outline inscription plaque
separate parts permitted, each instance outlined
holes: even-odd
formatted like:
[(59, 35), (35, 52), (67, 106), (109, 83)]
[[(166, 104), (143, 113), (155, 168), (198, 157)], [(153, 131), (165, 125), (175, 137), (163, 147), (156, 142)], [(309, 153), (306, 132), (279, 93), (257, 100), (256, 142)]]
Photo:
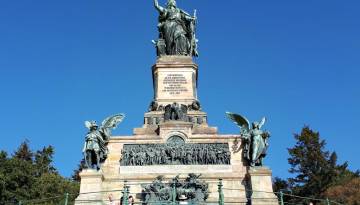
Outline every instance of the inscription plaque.
[(187, 81), (187, 80), (183, 74), (167, 74), (163, 80), (164, 87), (161, 92), (165, 92), (171, 95), (178, 95), (182, 93), (183, 92), (188, 92), (188, 88), (186, 86), (188, 82)]
[(157, 73), (157, 79), (156, 79), (158, 83), (157, 90), (157, 97), (161, 99), (193, 99), (195, 98), (193, 85), (193, 72), (170, 72), (164, 71), (166, 72), (161, 72)]

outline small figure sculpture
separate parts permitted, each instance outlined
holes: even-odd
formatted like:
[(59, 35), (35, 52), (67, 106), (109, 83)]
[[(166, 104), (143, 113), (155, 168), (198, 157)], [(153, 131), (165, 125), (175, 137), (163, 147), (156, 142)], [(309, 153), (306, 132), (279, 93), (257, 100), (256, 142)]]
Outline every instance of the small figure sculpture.
[(189, 108), (189, 110), (198, 111), (202, 110), (201, 109), (201, 105), (199, 101), (197, 100), (195, 100), (192, 104), (188, 106)]
[(158, 103), (156, 101), (152, 101), (149, 106), (148, 111), (150, 112), (159, 110), (158, 109)]
[(157, 52), (158, 56), (165, 55), (178, 55), (193, 56), (198, 57), (197, 46), (197, 40), (195, 36), (196, 18), (196, 12), (194, 12), (194, 16), (190, 16), (189, 14), (182, 10), (177, 7), (175, 0), (168, 0), (166, 8), (159, 6), (158, 0), (154, 0), (154, 7), (158, 10), (159, 14), (159, 22), (158, 26), (159, 34), (159, 40), (153, 42), (157, 48)]
[(87, 168), (92, 169), (94, 168), (98, 170), (100, 169), (100, 163), (105, 161), (107, 157), (108, 151), (106, 145), (111, 135), (111, 129), (115, 129), (120, 122), (124, 119), (125, 115), (123, 114), (116, 114), (118, 115), (111, 116), (107, 118), (102, 122), (102, 126), (98, 130), (98, 126), (94, 120), (90, 122), (86, 120), (85, 125), (89, 130), (86, 136), (83, 150), (84, 158)]
[(173, 120), (183, 121), (187, 121), (187, 111), (188, 107), (185, 105), (181, 105), (175, 102), (172, 104), (168, 104), (170, 105), (165, 106), (164, 120), (166, 121)]
[(200, 175), (191, 174), (184, 180), (180, 180), (179, 175), (174, 178), (168, 182), (164, 182), (164, 176), (159, 176), (150, 184), (142, 185), (142, 200), (144, 205), (157, 204), (169, 204), (173, 201), (179, 201), (183, 197), (187, 197), (189, 204), (204, 204), (207, 199), (209, 195), (209, 185), (204, 181), (199, 179)]
[(185, 143), (185, 141), (179, 137), (175, 136), (175, 138), (171, 136), (166, 144), (146, 144), (124, 145), (122, 152), (122, 156), (120, 160), (120, 166), (141, 166), (164, 165), (218, 165), (222, 164), (227, 165), (231, 165), (231, 154), (227, 143), (197, 144)]
[(263, 159), (266, 155), (267, 149), (269, 145), (268, 142), (268, 138), (270, 137), (270, 133), (266, 131), (261, 130), (262, 126), (266, 123), (266, 117), (262, 118), (261, 122), (253, 122), (251, 128), (249, 121), (244, 117), (240, 115), (228, 112), (226, 113), (227, 117), (240, 127), (240, 134), (245, 141), (244, 156), (249, 162), (251, 167), (258, 166), (263, 166)]

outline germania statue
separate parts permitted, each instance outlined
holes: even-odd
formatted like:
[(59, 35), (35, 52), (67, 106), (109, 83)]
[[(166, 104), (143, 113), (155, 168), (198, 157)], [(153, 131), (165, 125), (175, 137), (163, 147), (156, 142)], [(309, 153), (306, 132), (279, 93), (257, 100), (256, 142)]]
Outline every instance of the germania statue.
[(261, 122), (253, 122), (251, 128), (249, 121), (244, 117), (240, 115), (228, 112), (226, 112), (227, 117), (240, 127), (240, 136), (244, 139), (245, 143), (244, 150), (244, 156), (248, 161), (252, 167), (257, 166), (263, 166), (263, 159), (267, 153), (267, 149), (269, 145), (268, 142), (268, 138), (270, 137), (270, 133), (266, 131), (261, 130), (262, 126), (267, 122), (265, 117), (262, 118)]
[(168, 0), (167, 4), (165, 8), (159, 5), (158, 0), (154, 0), (154, 4), (159, 13), (159, 21), (158, 26), (159, 34), (159, 38), (157, 41), (153, 41), (157, 48), (157, 56), (168, 55), (174, 55), (193, 56), (198, 57), (197, 46), (197, 40), (195, 35), (196, 23), (196, 9), (194, 12), (194, 16), (192, 16), (177, 7), (175, 0)]
[(105, 119), (102, 123), (101, 127), (98, 130), (98, 124), (94, 121), (85, 121), (85, 125), (90, 131), (86, 134), (85, 141), (83, 151), (85, 163), (87, 168), (91, 169), (95, 169), (100, 170), (100, 164), (106, 160), (108, 152), (107, 143), (110, 138), (111, 134), (111, 129), (115, 129), (123, 120), (125, 116), (124, 114), (118, 114), (109, 117)]

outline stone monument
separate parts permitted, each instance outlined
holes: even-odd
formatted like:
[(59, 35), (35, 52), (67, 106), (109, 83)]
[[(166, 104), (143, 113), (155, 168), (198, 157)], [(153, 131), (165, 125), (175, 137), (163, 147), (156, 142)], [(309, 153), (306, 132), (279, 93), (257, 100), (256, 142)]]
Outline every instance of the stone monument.
[[(109, 129), (117, 126), (124, 117), (123, 113), (112, 118), (107, 118), (98, 132), (94, 122), (86, 123), (90, 130), (86, 138), (85, 153), (95, 150), (95, 154), (100, 160), (88, 161), (88, 168), (80, 172), (81, 182), (80, 193), (75, 204), (107, 204), (108, 197), (111, 193), (119, 201), (124, 186), (134, 198), (135, 203), (148, 204), (155, 201), (161, 204), (171, 201), (182, 204), (189, 202), (196, 204), (219, 204), (218, 201), (234, 204), (273, 205), (277, 204), (277, 198), (273, 193), (271, 179), (271, 170), (262, 165), (262, 160), (265, 156), (268, 145), (267, 140), (269, 133), (260, 130), (266, 119), (259, 123), (254, 123), (252, 128), (246, 118), (236, 114), (227, 113), (229, 118), (235, 122), (242, 128), (240, 134), (224, 135), (218, 133), (216, 128), (208, 125), (207, 114), (202, 110), (197, 91), (198, 77), (198, 65), (193, 62), (193, 57), (198, 57), (196, 34), (196, 11), (193, 16), (178, 8), (175, 0), (168, 0), (166, 7), (159, 6), (158, 0), (154, 0), (154, 5), (159, 14), (159, 39), (154, 41), (158, 57), (152, 68), (153, 90), (154, 96), (147, 111), (144, 115), (144, 123), (141, 127), (133, 129), (133, 136), (114, 136), (108, 137)], [(223, 188), (219, 195), (219, 180)], [(102, 154), (100, 158), (96, 153)]]

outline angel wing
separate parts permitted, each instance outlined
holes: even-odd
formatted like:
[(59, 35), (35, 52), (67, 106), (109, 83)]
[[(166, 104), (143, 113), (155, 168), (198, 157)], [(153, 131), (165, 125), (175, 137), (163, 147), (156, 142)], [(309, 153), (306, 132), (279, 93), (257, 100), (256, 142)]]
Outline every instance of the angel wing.
[(91, 122), (87, 121), (85, 121), (85, 127), (89, 129), (90, 131), (91, 126)]
[(259, 124), (259, 128), (260, 130), (265, 123), (266, 123), (266, 117), (263, 117)]
[(118, 125), (119, 124), (122, 122), (125, 117), (125, 114), (118, 114), (111, 116), (103, 120), (101, 128), (105, 129), (110, 128), (115, 129)]
[(233, 113), (229, 112), (226, 112), (227, 117), (231, 120), (242, 129), (246, 131), (247, 133), (250, 129), (250, 122), (244, 117), (238, 114)]

